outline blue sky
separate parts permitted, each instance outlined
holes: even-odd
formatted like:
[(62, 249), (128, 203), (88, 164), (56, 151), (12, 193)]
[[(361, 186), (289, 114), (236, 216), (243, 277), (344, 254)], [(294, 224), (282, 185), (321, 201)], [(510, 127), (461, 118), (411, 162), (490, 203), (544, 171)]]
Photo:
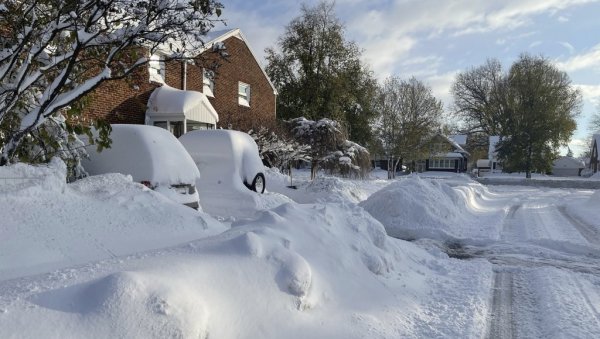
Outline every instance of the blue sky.
[[(347, 39), (355, 41), (363, 50), (363, 57), (378, 79), (382, 80), (389, 75), (395, 75), (403, 78), (416, 77), (432, 87), (435, 95), (443, 101), (448, 111), (453, 103), (449, 91), (456, 74), (469, 68), (483, 64), (487, 58), (498, 58), (506, 68), (523, 52), (545, 56), (569, 74), (574, 85), (581, 90), (584, 100), (583, 112), (578, 120), (578, 128), (570, 145), (576, 154), (587, 148), (588, 122), (600, 101), (600, 0), (368, 0), (337, 0), (335, 4), (337, 15), (345, 26)], [(264, 48), (276, 45), (277, 39), (284, 31), (289, 21), (300, 14), (301, 1), (265, 0), (221, 0), (225, 6), (223, 14), (229, 28), (240, 28), (249, 41), (250, 46), (263, 64)], [(317, 0), (306, 0), (307, 5), (317, 4)]]

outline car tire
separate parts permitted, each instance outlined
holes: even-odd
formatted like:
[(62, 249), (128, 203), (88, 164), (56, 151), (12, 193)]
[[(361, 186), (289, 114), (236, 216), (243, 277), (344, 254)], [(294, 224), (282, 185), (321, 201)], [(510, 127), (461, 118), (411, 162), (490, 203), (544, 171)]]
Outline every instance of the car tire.
[(263, 174), (262, 173), (258, 173), (253, 180), (252, 185), (251, 183), (250, 189), (258, 193), (264, 193), (266, 185), (265, 178)]

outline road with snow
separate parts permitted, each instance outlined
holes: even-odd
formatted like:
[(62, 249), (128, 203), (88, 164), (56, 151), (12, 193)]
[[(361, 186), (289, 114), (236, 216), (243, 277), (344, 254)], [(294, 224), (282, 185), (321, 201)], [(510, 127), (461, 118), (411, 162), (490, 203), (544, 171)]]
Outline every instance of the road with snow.
[(495, 265), (487, 337), (492, 338), (546, 338), (550, 337), (579, 338), (600, 337), (600, 247), (600, 232), (598, 227), (570, 212), (567, 206), (582, 198), (578, 192), (567, 189), (527, 188), (522, 187), (490, 187), (491, 191), (500, 194), (509, 192), (514, 195), (503, 223), (499, 241), (483, 246), (453, 246), (448, 254), (463, 259), (484, 258)]

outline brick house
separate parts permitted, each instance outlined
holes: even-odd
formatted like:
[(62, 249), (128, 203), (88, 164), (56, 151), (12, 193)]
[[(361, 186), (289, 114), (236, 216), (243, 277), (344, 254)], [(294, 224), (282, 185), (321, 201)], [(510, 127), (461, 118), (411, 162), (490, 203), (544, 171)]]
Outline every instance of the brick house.
[(191, 59), (163, 61), (163, 54), (157, 53), (149, 56), (150, 60), (147, 67), (141, 67), (127, 79), (108, 81), (84, 98), (85, 106), (85, 116), (91, 118), (102, 118), (111, 123), (140, 124), (150, 124), (168, 129), (177, 136), (194, 129), (219, 128), (229, 128), (245, 131), (262, 126), (271, 127), (276, 121), (276, 89), (262, 68), (248, 44), (246, 39), (239, 29), (232, 30), (211, 32), (207, 34), (204, 48)]

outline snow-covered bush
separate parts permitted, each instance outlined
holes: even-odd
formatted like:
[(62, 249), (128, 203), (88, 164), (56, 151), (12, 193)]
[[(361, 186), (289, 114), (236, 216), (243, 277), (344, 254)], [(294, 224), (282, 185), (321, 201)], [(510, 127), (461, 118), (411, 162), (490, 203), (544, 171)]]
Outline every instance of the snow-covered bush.
[(308, 120), (304, 117), (300, 117), (286, 122), (295, 139), (301, 143), (310, 146), (311, 164), (311, 179), (315, 177), (319, 168), (323, 169), (331, 174), (338, 174), (343, 176), (358, 177), (365, 177), (370, 169), (370, 161), (369, 152), (363, 147), (353, 142), (347, 140), (346, 136), (338, 122), (326, 118), (316, 121)]
[(259, 155), (265, 165), (273, 168), (277, 168), (283, 172), (288, 171), (292, 161), (293, 162), (301, 161), (306, 162), (310, 162), (311, 159), (309, 154), (310, 150), (310, 146), (301, 144), (295, 140), (291, 140), (276, 134), (265, 127), (261, 127), (258, 131), (250, 130), (248, 133), (255, 141), (259, 149)]

